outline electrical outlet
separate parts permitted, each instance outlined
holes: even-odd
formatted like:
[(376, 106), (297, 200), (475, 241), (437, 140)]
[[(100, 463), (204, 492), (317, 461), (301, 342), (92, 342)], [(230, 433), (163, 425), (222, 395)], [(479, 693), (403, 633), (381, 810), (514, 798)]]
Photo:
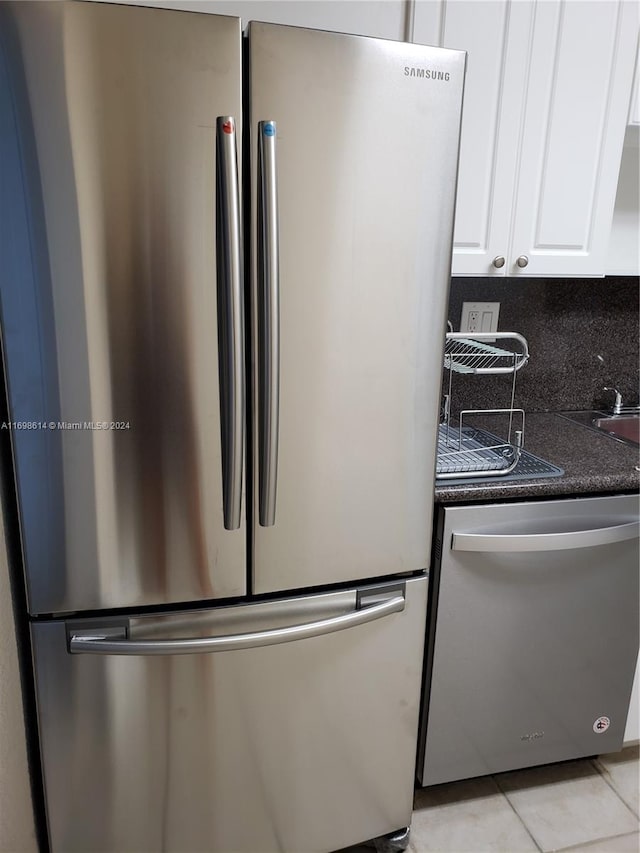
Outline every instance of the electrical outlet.
[(460, 326), (460, 331), (473, 333), (482, 332), (493, 332), (497, 331), (499, 314), (500, 302), (485, 303), (469, 302), (463, 302)]

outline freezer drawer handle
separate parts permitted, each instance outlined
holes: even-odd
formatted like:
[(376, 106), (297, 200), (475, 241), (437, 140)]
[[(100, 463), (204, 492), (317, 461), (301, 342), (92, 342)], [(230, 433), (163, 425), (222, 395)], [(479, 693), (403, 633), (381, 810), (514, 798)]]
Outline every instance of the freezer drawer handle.
[(218, 152), (217, 189), (219, 202), (217, 215), (219, 248), (218, 252), (220, 276), (218, 295), (219, 328), (222, 461), (224, 527), (230, 531), (240, 528), (244, 445), (244, 415), (245, 397), (243, 289), (243, 268), (241, 211), (237, 159), (236, 123), (232, 116), (218, 116), (217, 121), (217, 148)]
[(266, 527), (275, 525), (277, 482), (279, 426), (279, 382), (280, 340), (279, 317), (279, 255), (276, 138), (276, 123), (270, 120), (258, 122), (258, 151), (259, 191), (258, 214), (261, 220), (258, 224), (258, 268), (260, 277), (258, 291), (259, 380), (258, 387), (259, 443), (259, 524)]
[(78, 634), (72, 635), (69, 642), (69, 652), (116, 655), (171, 655), (243, 650), (291, 642), (324, 635), (365, 624), (404, 610), (405, 600), (403, 595), (394, 594), (391, 598), (370, 607), (365, 607), (337, 617), (288, 627), (252, 633), (193, 639), (161, 640), (135, 640), (100, 637), (97, 629), (89, 630), (86, 635)]
[(524, 535), (479, 534), (453, 532), (451, 550), (458, 551), (487, 552), (517, 552), (550, 551), (582, 548), (621, 542), (640, 537), (640, 521), (631, 521), (623, 524), (588, 530)]

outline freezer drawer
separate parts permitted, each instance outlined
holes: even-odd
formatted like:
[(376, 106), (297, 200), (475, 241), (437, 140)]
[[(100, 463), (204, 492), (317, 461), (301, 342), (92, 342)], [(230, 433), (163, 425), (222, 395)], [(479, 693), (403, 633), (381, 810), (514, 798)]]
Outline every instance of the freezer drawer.
[[(120, 620), (54, 621), (33, 625), (39, 716), (50, 839), (55, 853), (186, 851), (265, 853), (269, 851), (329, 851), (409, 825), (411, 817), (427, 586), (426, 576), (404, 582), (273, 602)], [(261, 647), (248, 647), (285, 628), (307, 638)], [(233, 649), (186, 654), (196, 643), (213, 649), (213, 636)], [(75, 654), (68, 649), (83, 642), (95, 651)]]
[(434, 567), (434, 606), (430, 621), (419, 777), (427, 785), (618, 750), (622, 744), (638, 649), (639, 614), (638, 601), (638, 498), (632, 495), (602, 498), (449, 508), (441, 514), (439, 528), (440, 564)]

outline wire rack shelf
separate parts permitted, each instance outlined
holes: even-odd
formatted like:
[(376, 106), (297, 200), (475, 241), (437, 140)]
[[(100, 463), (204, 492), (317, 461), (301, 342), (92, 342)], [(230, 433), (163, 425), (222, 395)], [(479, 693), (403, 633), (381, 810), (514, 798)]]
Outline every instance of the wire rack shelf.
[[(500, 332), (474, 334), (449, 332), (446, 336), (444, 367), (448, 373), (447, 390), (444, 394), (442, 421), (439, 428), (436, 479), (452, 479), (461, 477), (493, 477), (506, 475), (514, 471), (520, 459), (524, 443), (524, 410), (515, 407), (516, 373), (529, 361), (528, 341), (516, 332)], [(453, 377), (455, 373), (478, 375), (511, 374), (509, 406), (503, 408), (481, 409), (465, 409), (459, 413), (457, 424), (452, 423)], [(506, 437), (496, 437), (494, 444), (487, 445), (486, 440), (478, 440), (483, 431), (478, 432), (468, 422), (478, 416), (497, 416), (507, 419)]]
[[(444, 360), (444, 367), (457, 373), (480, 374), (490, 374), (513, 373), (525, 365), (529, 357), (527, 341), (523, 336), (513, 332), (503, 333), (494, 332), (492, 333), (479, 333), (471, 337), (466, 333), (448, 333), (446, 337)], [(496, 346), (496, 341), (510, 342), (510, 346)]]

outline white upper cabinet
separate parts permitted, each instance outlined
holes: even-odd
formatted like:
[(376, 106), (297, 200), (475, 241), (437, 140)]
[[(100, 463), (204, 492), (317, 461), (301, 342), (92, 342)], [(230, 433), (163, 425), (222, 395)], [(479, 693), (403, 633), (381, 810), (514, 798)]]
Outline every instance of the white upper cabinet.
[(445, 0), (439, 2), (419, 1), (415, 8), (414, 41), (461, 49), (468, 51), (454, 237), (453, 274), (458, 275), (504, 275), (508, 256), (507, 236), (510, 229), (517, 162), (519, 125), (513, 118), (520, 113), (525, 82), (525, 57), (520, 48), (530, 28), (531, 10), (527, 3), (489, 2), (482, 0)]
[(511, 245), (513, 255), (527, 254), (530, 265), (523, 271), (533, 275), (604, 275), (626, 125), (637, 38), (637, 5), (624, 2), (573, 2), (536, 4), (517, 189)]
[(631, 88), (638, 31), (638, 6), (631, 0), (420, 0), (415, 7), (414, 41), (468, 50), (468, 60), (454, 244), (453, 275), (570, 276), (604, 275)]

